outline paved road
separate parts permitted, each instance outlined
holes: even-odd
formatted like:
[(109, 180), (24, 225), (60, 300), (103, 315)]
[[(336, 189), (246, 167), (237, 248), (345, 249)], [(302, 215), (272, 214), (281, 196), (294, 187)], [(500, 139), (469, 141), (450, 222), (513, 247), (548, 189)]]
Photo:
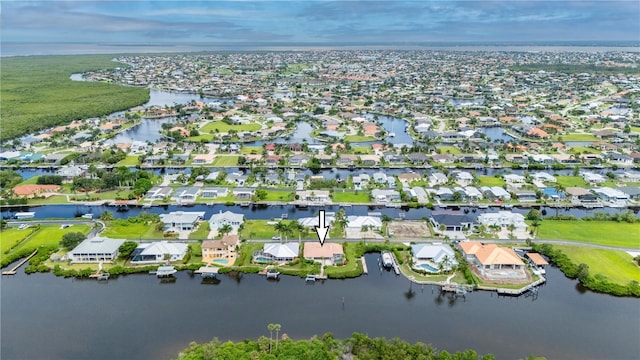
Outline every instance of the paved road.
[[(609, 250), (632, 251), (636, 252), (640, 251), (640, 240), (638, 246), (639, 247), (632, 248), (611, 246), (589, 243), (583, 242), (571, 241), (559, 239), (533, 239), (532, 241), (535, 243), (544, 243), (560, 245), (567, 245), (582, 246), (594, 248), (605, 249)], [(492, 239), (484, 240), (483, 238), (482, 242), (489, 243), (511, 243), (515, 241), (512, 239)]]

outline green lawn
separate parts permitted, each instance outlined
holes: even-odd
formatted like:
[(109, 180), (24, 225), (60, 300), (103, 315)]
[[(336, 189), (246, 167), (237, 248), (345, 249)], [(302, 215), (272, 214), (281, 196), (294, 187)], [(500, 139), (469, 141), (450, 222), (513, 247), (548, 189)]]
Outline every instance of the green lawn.
[(348, 192), (339, 192), (335, 191), (332, 196), (333, 202), (352, 203), (370, 203), (370, 196), (368, 191)]
[(238, 163), (239, 156), (235, 155), (219, 155), (214, 158), (213, 166), (236, 166)]
[(135, 156), (128, 156), (124, 159), (117, 163), (116, 166), (125, 166), (130, 167), (135, 166), (139, 164), (139, 159), (137, 155), (133, 155)]
[(240, 153), (244, 155), (253, 154), (262, 154), (263, 152), (263, 147), (261, 146), (243, 146), (240, 152)]
[(87, 195), (81, 192), (77, 192), (75, 195), (71, 194), (69, 199), (78, 201), (89, 200), (95, 201), (96, 200), (115, 200), (117, 197), (126, 199), (131, 191), (127, 190), (112, 190), (108, 191), (94, 193), (90, 193)]
[(129, 222), (126, 220), (115, 220), (110, 223), (101, 235), (109, 238), (130, 239), (159, 239), (164, 238), (162, 231), (157, 231), (155, 222), (150, 224)]
[(265, 190), (266, 192), (266, 197), (261, 200), (266, 201), (278, 201), (289, 202), (294, 200), (294, 193), (293, 191), (283, 190)]
[(587, 248), (588, 247), (574, 246), (554, 245), (554, 247), (559, 249), (565, 253), (575, 264), (586, 263), (589, 267), (589, 272), (591, 276), (601, 274), (607, 277), (609, 281), (622, 285), (627, 285), (631, 280), (640, 281), (640, 268), (633, 263), (633, 258), (627, 253), (623, 251), (619, 251)]
[(227, 133), (231, 130), (235, 130), (239, 132), (254, 132), (261, 129), (261, 125), (256, 123), (245, 124), (231, 125), (226, 123), (222, 121), (215, 121), (206, 124), (199, 130), (201, 134), (207, 134), (216, 133), (216, 129), (220, 133)]
[(592, 147), (582, 146), (572, 146), (570, 150), (569, 149), (569, 153), (575, 154), (580, 153), (599, 154), (601, 153), (601, 151), (593, 148)]
[(356, 257), (356, 251), (357, 243), (346, 243), (346, 247), (343, 243), (343, 248), (347, 262), (345, 265), (339, 266), (327, 266), (324, 271), (326, 275), (330, 277), (338, 275), (342, 273), (350, 273), (356, 271), (362, 274), (363, 272), (363, 267), (360, 259)]
[(30, 178), (19, 183), (18, 185), (36, 184), (37, 184), (37, 179), (38, 181), (39, 176), (34, 176)]
[(605, 221), (584, 221), (578, 220), (574, 221), (562, 220), (543, 220), (538, 228), (537, 238), (544, 239), (558, 239), (583, 242), (604, 245), (640, 249), (640, 223), (636, 223), (632, 224), (623, 222)]
[(582, 177), (578, 176), (556, 176), (557, 182), (557, 184), (561, 185), (566, 188), (569, 187), (583, 187), (587, 186), (587, 184)]
[(197, 230), (192, 232), (189, 236), (189, 239), (207, 239), (208, 235), (210, 231), (210, 225), (208, 221), (204, 221), (202, 222), (201, 222)]
[(494, 177), (495, 176), (478, 176), (478, 185), (476, 186), (489, 186), (489, 187), (494, 186), (503, 187), (501, 186), (505, 185), (505, 181), (503, 179)]
[(41, 199), (39, 198), (29, 199), (28, 202), (29, 205), (34, 205), (55, 204), (64, 204), (68, 203), (67, 198), (65, 195), (55, 195), (47, 198)]
[(353, 154), (373, 154), (373, 149), (369, 146), (352, 146), (351, 149)]
[(554, 140), (560, 141), (560, 139), (563, 141), (597, 141), (601, 140), (591, 134), (579, 133), (569, 133), (571, 134), (566, 134), (554, 136), (551, 138)]
[(64, 234), (71, 232), (81, 232), (86, 234), (90, 231), (91, 227), (87, 225), (82, 225), (76, 224), (61, 230), (60, 225), (42, 225), (38, 231), (31, 237), (27, 241), (22, 243), (14, 248), (13, 251), (17, 251), (25, 248), (34, 249), (40, 246), (58, 246)]
[(344, 138), (345, 141), (354, 142), (367, 142), (374, 141), (377, 139), (376, 138), (371, 136), (355, 135), (346, 135)]
[[(270, 239), (275, 236), (283, 236), (275, 230), (275, 225), (269, 225), (268, 222), (278, 222), (275, 220), (245, 220), (244, 225), (240, 233), (240, 239)], [(315, 232), (307, 230), (302, 232), (301, 237), (303, 240), (313, 238)], [(288, 236), (288, 240), (298, 240), (300, 234), (295, 230), (293, 234)], [(289, 224), (294, 220), (283, 220), (283, 223)]]
[(30, 235), (35, 228), (31, 227), (30, 228), (19, 230), (16, 228), (10, 228), (0, 231), (0, 248), (1, 254), (3, 254), (10, 249)]
[(460, 149), (454, 146), (439, 146), (436, 148), (440, 149), (442, 155), (443, 154), (449, 154), (453, 155), (457, 154), (461, 154), (462, 152)]

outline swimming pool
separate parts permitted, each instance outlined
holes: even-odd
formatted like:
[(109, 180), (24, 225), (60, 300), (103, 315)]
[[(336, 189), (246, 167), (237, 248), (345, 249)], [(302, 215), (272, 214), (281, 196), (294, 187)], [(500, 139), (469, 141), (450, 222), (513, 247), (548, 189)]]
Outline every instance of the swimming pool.
[(273, 260), (267, 257), (261, 256), (255, 256), (253, 259), (254, 262), (259, 263), (269, 263), (273, 262)]
[(429, 265), (429, 264), (424, 263), (417, 266), (427, 271), (432, 272), (438, 272), (439, 270)]
[(222, 264), (226, 264), (224, 265), (228, 264), (228, 260), (226, 259), (214, 259), (216, 260), (212, 260), (212, 262)]

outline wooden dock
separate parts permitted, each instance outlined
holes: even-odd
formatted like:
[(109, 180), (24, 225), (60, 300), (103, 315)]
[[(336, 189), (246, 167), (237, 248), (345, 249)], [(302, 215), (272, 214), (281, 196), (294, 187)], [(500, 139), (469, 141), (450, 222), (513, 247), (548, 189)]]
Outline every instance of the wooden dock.
[(363, 273), (365, 274), (368, 274), (368, 270), (366, 261), (364, 256), (360, 258), (363, 269)]
[(3, 270), (2, 275), (15, 275), (17, 271), (22, 265), (28, 261), (34, 256), (35, 256), (38, 250), (36, 249), (34, 252), (27, 257), (22, 260), (15, 266), (10, 270), (4, 271)]
[(521, 295), (526, 292), (533, 289), (542, 284), (547, 280), (543, 277), (539, 277), (541, 278), (535, 282), (525, 286), (523, 288), (517, 289), (499, 289), (501, 288), (496, 289), (497, 293), (500, 295), (508, 295), (517, 296)]
[(400, 268), (398, 264), (398, 262), (396, 258), (395, 253), (391, 252), (390, 253), (392, 260), (392, 266), (394, 271), (396, 275), (400, 275)]

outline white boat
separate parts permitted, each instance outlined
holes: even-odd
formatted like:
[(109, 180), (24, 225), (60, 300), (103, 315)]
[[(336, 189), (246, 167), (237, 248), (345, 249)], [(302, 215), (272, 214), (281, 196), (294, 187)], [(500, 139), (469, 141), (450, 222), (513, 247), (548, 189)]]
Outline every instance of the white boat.
[(382, 252), (382, 265), (386, 268), (391, 268), (393, 265), (393, 260), (391, 254), (388, 252)]
[(35, 212), (18, 212), (15, 214), (15, 218), (19, 220), (25, 219), (34, 218), (35, 214)]
[(305, 279), (306, 282), (315, 282), (316, 280), (316, 276), (314, 275), (307, 275)]
[(393, 132), (390, 132), (388, 135), (388, 137), (394, 137), (397, 135)]
[(161, 266), (157, 269), (156, 273), (157, 277), (167, 277), (172, 275), (176, 273), (177, 271), (174, 266)]
[(269, 279), (278, 279), (278, 278), (280, 274), (279, 272), (274, 270), (271, 270), (266, 273), (266, 278)]
[(93, 219), (93, 214), (91, 213), (86, 213), (88, 214), (84, 214), (80, 217), (87, 219)]

